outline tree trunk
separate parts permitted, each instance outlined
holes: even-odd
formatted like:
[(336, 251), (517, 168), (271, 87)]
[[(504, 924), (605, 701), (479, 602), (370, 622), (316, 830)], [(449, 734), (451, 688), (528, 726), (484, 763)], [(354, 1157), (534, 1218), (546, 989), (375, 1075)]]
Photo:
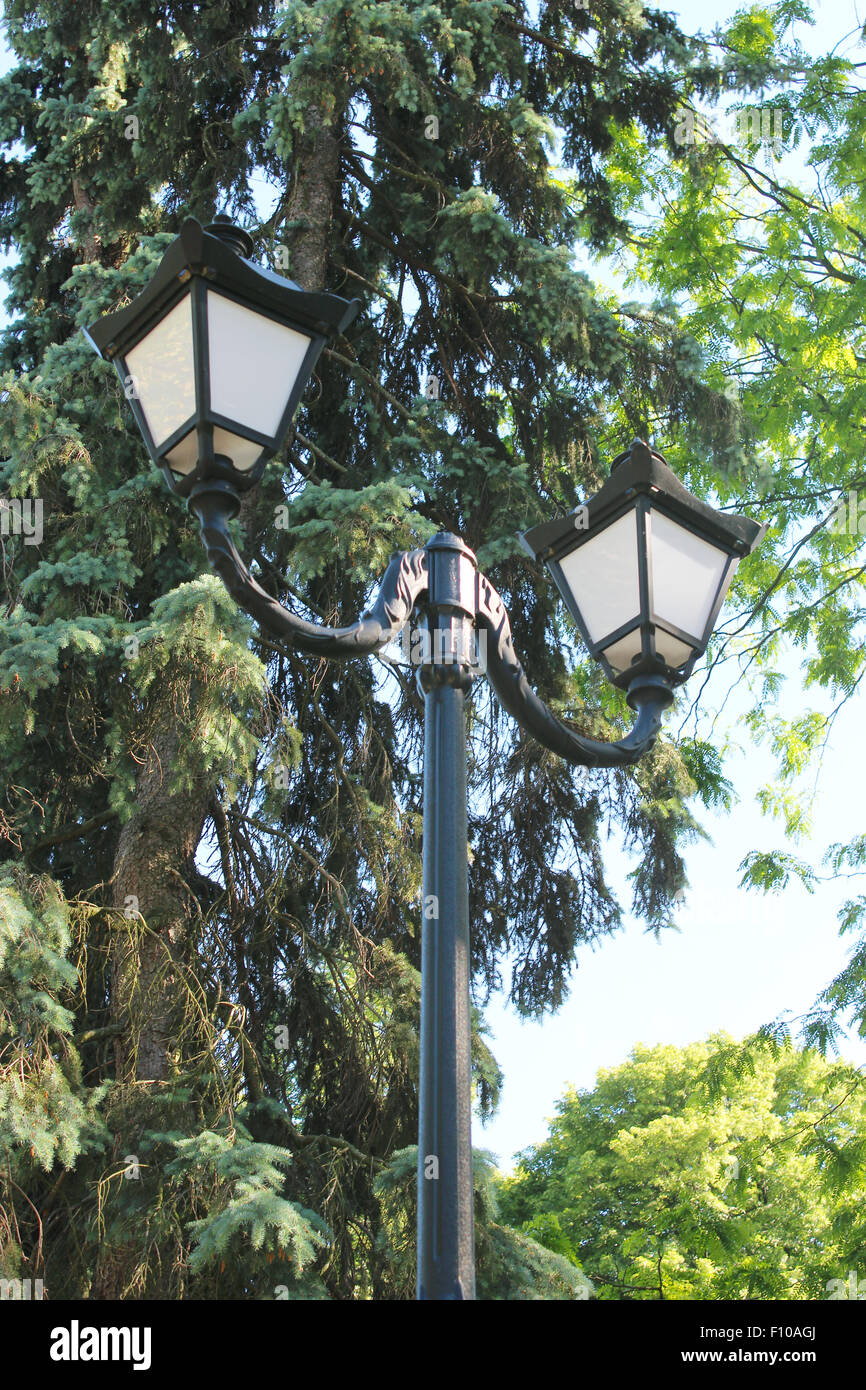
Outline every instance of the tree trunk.
[(167, 1079), (177, 1047), (177, 1033), (182, 1021), (182, 993), (172, 964), (183, 942), (191, 912), (190, 894), (180, 870), (192, 862), (206, 817), (209, 788), (204, 782), (190, 791), (168, 792), (179, 737), (167, 710), (165, 722), (151, 742), (137, 784), (137, 806), (131, 818), (121, 829), (115, 859), (114, 906), (130, 919), (130, 934), (118, 946), (113, 964), (112, 987), (114, 1019), (126, 1025), (116, 1045), (117, 1080), (157, 1082)]
[(285, 237), (290, 256), (289, 273), (307, 292), (324, 289), (335, 193), (340, 173), (339, 142), (336, 125), (325, 125), (319, 110), (313, 106), (306, 114), (306, 130), (296, 138), (292, 184), (285, 205), (285, 219), (298, 224), (286, 232)]
[[(334, 203), (340, 175), (339, 139), (336, 125), (325, 125), (317, 107), (311, 107), (306, 114), (306, 130), (296, 136), (292, 182), (283, 207), (284, 220), (291, 225), (282, 235), (289, 252), (288, 274), (308, 292), (323, 290), (325, 286)], [(242, 494), (239, 521), (246, 535), (254, 541), (273, 520), (273, 510), (256, 488)]]

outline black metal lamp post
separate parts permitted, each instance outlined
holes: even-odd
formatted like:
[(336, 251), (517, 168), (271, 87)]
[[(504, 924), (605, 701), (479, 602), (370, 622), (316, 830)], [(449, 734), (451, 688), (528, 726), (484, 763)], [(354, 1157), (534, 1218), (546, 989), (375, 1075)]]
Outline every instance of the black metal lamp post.
[(575, 764), (597, 767), (633, 764), (654, 745), (664, 710), (704, 649), (739, 558), (756, 547), (765, 529), (749, 519), (720, 515), (688, 493), (657, 452), (639, 439), (615, 461), (611, 476), (584, 510), (532, 529), (520, 538), (531, 555), (546, 561), (589, 647), (636, 712), (634, 728), (614, 744), (582, 737), (557, 718), (531, 689), (514, 649), (506, 607), (462, 540), (444, 532), (419, 549), (393, 556), (373, 606), (353, 625), (337, 630), (308, 622), (282, 607), (253, 580), (232, 539), (228, 524), (240, 509), (239, 492), (259, 481), (267, 459), (279, 448), (324, 341), (351, 323), (359, 303), (324, 294), (306, 294), (291, 282), (253, 265), (248, 235), (224, 220), (204, 229), (190, 219), (167, 252), (153, 280), (133, 305), (92, 325), (87, 336), (99, 353), (113, 358), (124, 384), (135, 378), (132, 408), (152, 457), (198, 518), (209, 562), (237, 601), (265, 629), (296, 649), (337, 660), (374, 653), (393, 641), (418, 606), (425, 613), (429, 639), (418, 677), (425, 701), (421, 1054), (418, 1172), (418, 1299), (462, 1300), (475, 1298), (470, 1115), (470, 1034), (465, 699), (473, 678), (473, 632), (484, 633), (485, 673), (504, 708), (545, 746)]

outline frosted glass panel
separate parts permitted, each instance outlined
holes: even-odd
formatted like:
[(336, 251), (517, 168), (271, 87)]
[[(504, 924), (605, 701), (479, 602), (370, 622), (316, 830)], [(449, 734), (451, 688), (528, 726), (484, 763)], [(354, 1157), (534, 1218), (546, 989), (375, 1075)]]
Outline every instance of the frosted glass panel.
[(126, 356), (127, 372), (133, 376), (135, 389), (157, 447), (195, 413), (195, 391), (192, 324), (190, 297), (188, 293)]
[(308, 336), (287, 327), (209, 290), (207, 297), (210, 371), (211, 410), (270, 437), (275, 435), (311, 340)]
[(198, 452), (197, 443), (197, 434), (194, 428), (166, 455), (166, 462), (177, 472), (184, 474), (191, 473), (196, 464)]
[(639, 615), (638, 538), (636, 512), (632, 510), (561, 560), (560, 565), (567, 583), (574, 597), (592, 641), (596, 642)]
[(666, 621), (701, 640), (729, 558), (727, 553), (698, 537), (663, 514), (653, 511), (650, 518), (650, 541), (649, 550), (652, 580), (653, 616), (662, 621)]
[(655, 644), (657, 652), (670, 667), (675, 668), (680, 666), (692, 656), (693, 649), (662, 629), (657, 627), (655, 631)]
[(214, 427), (214, 453), (226, 455), (231, 458), (235, 467), (240, 471), (249, 471), (262, 453), (262, 444), (242, 438), (220, 427)]
[[(232, 459), (235, 467), (240, 471), (249, 471), (262, 453), (262, 447), (259, 443), (243, 438), (228, 431), (221, 427), (214, 427), (214, 453), (224, 455)], [(167, 456), (167, 461), (174, 470), (182, 474), (188, 474), (194, 469), (198, 456), (197, 435), (194, 429), (177, 444)]]
[[(642, 654), (640, 629), (636, 629), (604, 650), (603, 654), (616, 672), (627, 671), (634, 659)], [(656, 652), (670, 667), (675, 669), (683, 665), (693, 655), (693, 649), (660, 628), (656, 628), (655, 635)]]
[(642, 650), (640, 629), (636, 629), (604, 650), (603, 653), (615, 671), (620, 672), (628, 669), (635, 658), (641, 655)]

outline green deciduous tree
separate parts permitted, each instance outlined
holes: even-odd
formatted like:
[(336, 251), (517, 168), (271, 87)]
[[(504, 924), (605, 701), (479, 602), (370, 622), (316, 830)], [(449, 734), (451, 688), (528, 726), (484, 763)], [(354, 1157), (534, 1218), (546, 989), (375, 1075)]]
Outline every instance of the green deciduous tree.
[(690, 1047), (636, 1047), (624, 1065), (600, 1072), (593, 1091), (567, 1091), (547, 1140), (522, 1154), (514, 1176), (501, 1181), (500, 1206), (504, 1218), (581, 1267), (601, 1299), (820, 1299), (862, 1264), (866, 1229), (863, 1218), (866, 1100), (860, 1075), (847, 1065), (831, 1065), (814, 1052), (767, 1046), (744, 1066), (742, 1050), (721, 1034)]

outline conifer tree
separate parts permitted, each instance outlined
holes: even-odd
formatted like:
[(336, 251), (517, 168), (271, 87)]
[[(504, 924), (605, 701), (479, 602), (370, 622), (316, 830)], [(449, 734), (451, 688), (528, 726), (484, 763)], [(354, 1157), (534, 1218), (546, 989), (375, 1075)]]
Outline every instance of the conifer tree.
[[(544, 698), (594, 736), (618, 737), (628, 711), (570, 646), (546, 579), (520, 557), (513, 533), (596, 489), (610, 456), (651, 418), (696, 420), (710, 442), (726, 429), (698, 382), (694, 347), (670, 315), (641, 316), (614, 303), (573, 266), (573, 245), (608, 246), (619, 230), (603, 160), (617, 128), (639, 128), (650, 142), (667, 141), (678, 101), (713, 80), (704, 45), (688, 43), (668, 16), (626, 0), (558, 1), (530, 8), (497, 0), (158, 3), (154, 0), (6, 0), (7, 34), (19, 61), (0, 86), (2, 240), (16, 255), (3, 353), (0, 491), (11, 502), (42, 504), (44, 535), (3, 534), (0, 692), (3, 977), (11, 1002), (0, 1015), (0, 1115), (4, 1119), (0, 1262), (45, 1278), (51, 1297), (406, 1297), (412, 1202), (406, 1156), (416, 1132), (420, 852), (420, 705), (406, 664), (373, 661), (337, 669), (279, 649), (253, 629), (205, 567), (194, 524), (147, 461), (118, 382), (86, 345), (79, 328), (140, 292), (184, 217), (228, 211), (253, 232), (258, 257), (304, 285), (361, 297), (365, 309), (348, 337), (324, 355), (289, 442), (241, 513), (239, 540), (261, 583), (280, 600), (333, 623), (356, 618), (390, 555), (446, 528), (464, 536), (510, 606), (519, 652)], [(684, 879), (680, 848), (697, 829), (687, 800), (722, 794), (721, 768), (709, 747), (665, 742), (635, 771), (572, 771), (509, 727), (479, 685), (471, 712), (471, 902), (478, 1007), (508, 961), (516, 1006), (536, 1014), (562, 1001), (577, 948), (615, 931), (623, 913), (605, 877), (601, 840), (610, 822), (638, 857), (633, 909), (651, 929), (665, 927)], [(497, 1224), (479, 1162), (479, 1279), (487, 1297), (528, 1297), (527, 1269), (550, 1297), (582, 1297), (580, 1273)], [(501, 1081), (476, 1016), (476, 1104), (489, 1111)]]

